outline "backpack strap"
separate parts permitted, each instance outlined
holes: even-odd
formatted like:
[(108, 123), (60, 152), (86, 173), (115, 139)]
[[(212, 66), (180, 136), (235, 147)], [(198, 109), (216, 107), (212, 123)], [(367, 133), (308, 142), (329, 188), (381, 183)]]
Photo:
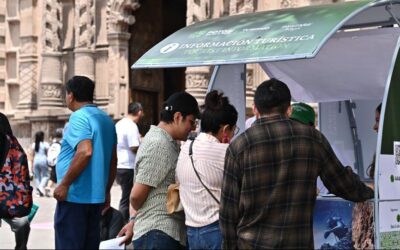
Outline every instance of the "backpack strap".
[(4, 145), (4, 147), (2, 146), (0, 150), (0, 170), (1, 170), (5, 163), (10, 146), (9, 140), (8, 139), (6, 135), (0, 133), (0, 145)]

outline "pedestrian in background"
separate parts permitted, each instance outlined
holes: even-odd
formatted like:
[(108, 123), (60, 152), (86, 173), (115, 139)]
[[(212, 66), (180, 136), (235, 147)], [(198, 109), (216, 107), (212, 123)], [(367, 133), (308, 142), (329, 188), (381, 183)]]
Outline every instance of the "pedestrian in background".
[(54, 223), (55, 231), (55, 243), (56, 249), (98, 249), (100, 241), (100, 227), (101, 211), (105, 202), (108, 207), (110, 200), (110, 189), (115, 178), (117, 161), (116, 150), (117, 138), (113, 121), (106, 113), (93, 104), (94, 82), (85, 76), (75, 76), (66, 83), (66, 105), (73, 112), (70, 117), (68, 125), (63, 138), (61, 149), (56, 166), (57, 186), (53, 194), (57, 201)]
[(137, 125), (143, 115), (143, 109), (141, 103), (130, 103), (128, 106), (128, 114), (115, 124), (118, 141), (117, 148), (117, 157), (118, 159), (116, 181), (121, 187), (122, 192), (118, 210), (122, 213), (125, 223), (127, 223), (129, 218), (129, 200), (130, 192), (133, 186), (134, 168), (136, 154), (140, 144), (140, 133)]
[[(382, 103), (381, 103), (376, 107), (375, 112), (375, 121), (373, 126), (373, 130), (377, 133), (378, 133), (379, 127), (380, 117), (381, 115)], [(368, 166), (367, 171), (368, 176), (373, 180), (374, 180), (375, 170), (376, 154), (374, 154), (372, 160), (371, 164)]]
[(286, 249), (295, 248), (314, 249), (312, 217), (316, 196), (316, 182), (318, 175), (330, 192), (345, 199), (357, 202), (373, 198), (374, 192), (362, 182), (350, 167), (344, 167), (337, 158), (326, 138), (313, 127), (290, 119), (287, 115), (290, 107), (291, 95), (286, 84), (276, 79), (271, 79), (258, 86), (255, 94), (254, 101), (257, 111), (261, 117), (248, 129), (234, 140), (228, 148), (225, 162), (220, 211), (220, 224), (223, 237), (223, 249), (258, 249), (263, 248)]
[(57, 163), (58, 157), (61, 151), (62, 136), (63, 136), (62, 132), (62, 128), (58, 128), (55, 132), (50, 146), (47, 153), (47, 163), (50, 170), (50, 175), (47, 187), (46, 188), (46, 196), (52, 194), (53, 190), (54, 187), (57, 182), (56, 172), (55, 168)]
[[(215, 90), (207, 94), (205, 98), (204, 109), (201, 116), (201, 133), (197, 136), (195, 140), (188, 140), (182, 147), (178, 159), (176, 171), (177, 182), (180, 184), (179, 189), (180, 200), (183, 206), (185, 214), (185, 223), (187, 227), (187, 231), (188, 245), (189, 249), (221, 249), (222, 237), (219, 225), (219, 203), (221, 195), (221, 191), (226, 150), (230, 141), (239, 130), (236, 124), (238, 117), (238, 113), (233, 105), (230, 104), (228, 98)], [(192, 156), (189, 155), (192, 150)]]
[(46, 194), (45, 188), (46, 188), (50, 176), (47, 161), (47, 152), (49, 148), (49, 144), (44, 141), (44, 131), (39, 131), (35, 133), (35, 141), (32, 145), (33, 170), (36, 189), (36, 195), (42, 197)]
[(196, 99), (191, 95), (185, 92), (180, 92), (172, 95), (167, 99), (160, 114), (160, 123), (156, 126), (152, 126), (140, 146), (137, 155), (137, 161), (135, 169), (135, 180), (130, 197), (132, 209), (129, 223), (122, 229), (119, 235), (125, 235), (124, 244), (129, 243), (133, 236), (133, 241), (134, 249), (183, 249), (186, 244), (186, 236), (184, 223), (184, 219), (177, 216), (168, 214), (166, 206), (167, 194), (168, 185), (175, 183), (175, 173), (176, 165), (179, 153), (179, 147), (178, 140), (182, 141), (186, 140), (190, 132), (196, 128), (196, 120), (199, 116), (199, 108)]

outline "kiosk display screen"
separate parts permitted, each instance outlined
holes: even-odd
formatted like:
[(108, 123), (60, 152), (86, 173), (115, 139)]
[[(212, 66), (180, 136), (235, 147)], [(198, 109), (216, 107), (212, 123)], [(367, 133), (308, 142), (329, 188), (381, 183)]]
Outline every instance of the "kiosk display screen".
[(314, 247), (317, 249), (353, 249), (352, 236), (352, 219), (353, 203), (351, 202), (339, 199), (318, 199), (315, 206), (313, 219), (314, 223), (313, 227), (314, 233)]

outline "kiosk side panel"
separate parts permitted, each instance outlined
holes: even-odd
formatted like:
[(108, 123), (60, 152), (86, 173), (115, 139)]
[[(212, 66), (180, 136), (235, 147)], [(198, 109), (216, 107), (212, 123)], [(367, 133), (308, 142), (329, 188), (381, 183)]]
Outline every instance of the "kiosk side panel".
[(377, 151), (378, 155), (375, 176), (377, 183), (379, 199), (377, 204), (378, 218), (375, 217), (377, 226), (378, 248), (387, 249), (398, 249), (400, 245), (400, 110), (400, 58), (398, 53), (397, 57), (392, 75), (383, 103), (379, 128), (380, 140), (378, 138), (378, 146)]

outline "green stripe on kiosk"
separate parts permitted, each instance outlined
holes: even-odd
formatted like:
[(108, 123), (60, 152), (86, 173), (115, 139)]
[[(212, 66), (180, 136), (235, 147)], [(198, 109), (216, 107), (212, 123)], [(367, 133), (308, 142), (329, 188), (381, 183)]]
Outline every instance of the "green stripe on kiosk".
[[(244, 132), (245, 107), (246, 63), (258, 63), (269, 76), (277, 78), (288, 84), (295, 101), (310, 102), (319, 102), (320, 108), (319, 119), (321, 131), (325, 134), (343, 163), (352, 166), (362, 179), (367, 179), (366, 168), (376, 152), (374, 215), (375, 248), (399, 248), (400, 236), (400, 123), (400, 60), (398, 56), (400, 31), (399, 27), (400, 11), (400, 0), (366, 0), (279, 10), (231, 16), (199, 22), (176, 32), (149, 50), (133, 65), (131, 69), (206, 66), (215, 66), (208, 90), (217, 89), (224, 91), (228, 95), (239, 112), (238, 126)], [(337, 198), (319, 198), (317, 201), (326, 202), (320, 206), (339, 210), (345, 207), (351, 207), (348, 202)], [(378, 137), (372, 132), (373, 116), (376, 104), (383, 103)], [(314, 233), (315, 238), (321, 233), (317, 227)]]

